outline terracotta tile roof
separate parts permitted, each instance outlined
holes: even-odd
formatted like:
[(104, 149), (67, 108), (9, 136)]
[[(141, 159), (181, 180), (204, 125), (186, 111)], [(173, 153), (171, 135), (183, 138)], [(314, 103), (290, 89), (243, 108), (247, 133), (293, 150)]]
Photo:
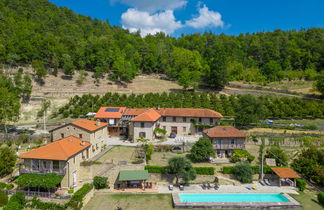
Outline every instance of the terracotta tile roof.
[(147, 111), (141, 114), (130, 120), (130, 121), (143, 122), (154, 122), (158, 120), (161, 116), (158, 112), (153, 109), (148, 109)]
[[(126, 109), (126, 107), (101, 107), (97, 113), (96, 114), (94, 118), (112, 118), (119, 119), (121, 118), (123, 114)], [(108, 110), (111, 109), (110, 111)]]
[(85, 119), (81, 119), (77, 121), (70, 123), (72, 124), (87, 130), (90, 131), (95, 131), (99, 129), (107, 126), (109, 124), (107, 123), (100, 122), (100, 125), (98, 126), (96, 125), (96, 121), (89, 120)]
[(281, 178), (300, 178), (300, 177), (295, 171), (290, 168), (286, 167), (275, 167), (271, 168), (272, 170), (273, 171)]
[(55, 160), (67, 160), (74, 155), (82, 151), (87, 148), (91, 145), (91, 143), (83, 141), (80, 139), (73, 136), (70, 136), (63, 139), (53, 142), (50, 143), (44, 146), (37, 148), (25, 153), (21, 154), (19, 157), (25, 159), (36, 159)]
[(222, 118), (223, 116), (219, 113), (215, 111), (209, 109), (205, 109), (187, 108), (162, 108), (158, 110), (157, 110), (160, 114), (162, 116), (169, 116), (188, 117), (199, 117), (218, 118)]
[(141, 114), (147, 111), (147, 108), (128, 108), (124, 113), (123, 115), (132, 116), (136, 116)]
[(246, 137), (245, 133), (231, 126), (217, 126), (203, 131), (208, 137), (215, 138), (232, 138), (230, 137), (244, 138)]

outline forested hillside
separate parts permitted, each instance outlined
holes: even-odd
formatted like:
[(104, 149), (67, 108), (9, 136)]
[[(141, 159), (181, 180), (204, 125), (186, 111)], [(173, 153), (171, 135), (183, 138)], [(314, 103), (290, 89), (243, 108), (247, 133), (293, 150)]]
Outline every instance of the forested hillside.
[(164, 73), (171, 79), (177, 80), (184, 88), (195, 87), (202, 85), (217, 89), (221, 88), (230, 80), (241, 80), (261, 82), (281, 80), (285, 78), (292, 79), (304, 78), (310, 80), (314, 79), (324, 67), (324, 28), (318, 28), (296, 31), (279, 31), (251, 34), (242, 34), (238, 36), (216, 35), (211, 33), (187, 35), (175, 38), (163, 34), (151, 35), (142, 38), (138, 34), (131, 34), (122, 28), (110, 25), (108, 21), (102, 21), (76, 14), (69, 9), (57, 7), (46, 0), (0, 0), (0, 62), (9, 66), (25, 65), (32, 64), (35, 70), (36, 78), (41, 80), (48, 73), (47, 69), (51, 69), (53, 75), (60, 69), (64, 69), (65, 75), (71, 75), (81, 69), (93, 71), (96, 78), (107, 78), (116, 81), (131, 81), (138, 73)]

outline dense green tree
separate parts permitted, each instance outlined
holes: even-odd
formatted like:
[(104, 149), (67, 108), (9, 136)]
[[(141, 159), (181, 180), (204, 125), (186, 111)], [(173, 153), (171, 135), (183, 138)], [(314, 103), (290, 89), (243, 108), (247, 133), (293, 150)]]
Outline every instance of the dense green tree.
[(179, 184), (179, 180), (180, 178), (187, 184), (188, 184), (190, 180), (194, 180), (196, 177), (196, 173), (192, 166), (191, 162), (187, 159), (184, 157), (174, 157), (168, 160), (167, 172), (171, 174), (174, 174), (176, 179), (176, 184)]
[(13, 94), (15, 93), (9, 91), (7, 88), (1, 88), (0, 86), (0, 122), (5, 128), (5, 132), (6, 130), (6, 126), (9, 121), (17, 121), (19, 116), (20, 105), (20, 101), (16, 94)]
[(318, 91), (324, 96), (324, 71), (322, 71), (320, 75), (316, 78), (315, 86)]
[(324, 149), (312, 146), (307, 148), (301, 151), (301, 152), (293, 162), (292, 167), (304, 177), (310, 181), (317, 184), (321, 186), (324, 186)]
[(288, 157), (286, 152), (279, 147), (277, 146), (272, 146), (266, 150), (265, 158), (271, 158), (276, 160), (276, 165), (279, 166), (288, 166)]
[(262, 102), (251, 95), (242, 95), (239, 99), (238, 109), (235, 114), (235, 120), (236, 124), (241, 125), (249, 125), (249, 124), (258, 122), (260, 119), (265, 118), (266, 109)]
[(190, 159), (197, 162), (208, 161), (208, 158), (213, 157), (215, 156), (215, 152), (212, 144), (210, 139), (202, 137), (193, 145), (190, 151)]
[(236, 179), (243, 183), (250, 183), (252, 182), (252, 178), (253, 172), (251, 165), (247, 163), (238, 163), (240, 164), (236, 164), (233, 169), (233, 173)]
[(32, 66), (36, 77), (38, 80), (42, 80), (47, 74), (47, 70), (44, 65), (42, 61), (37, 60), (33, 60), (32, 62)]
[(1, 148), (0, 149), (0, 176), (2, 176), (12, 172), (14, 167), (15, 166), (17, 157), (16, 156), (14, 152), (8, 147), (3, 147)]

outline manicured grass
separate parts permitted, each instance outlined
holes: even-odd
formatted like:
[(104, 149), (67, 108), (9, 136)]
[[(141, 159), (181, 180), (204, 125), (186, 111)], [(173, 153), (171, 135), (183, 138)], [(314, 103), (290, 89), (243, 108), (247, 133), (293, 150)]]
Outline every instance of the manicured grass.
[(320, 210), (324, 208), (318, 203), (317, 198), (317, 192), (316, 192), (312, 190), (307, 190), (304, 192), (300, 192), (300, 194), (298, 195), (291, 195), (292, 197), (302, 204), (303, 207), (302, 210)]
[(172, 199), (170, 194), (96, 194), (89, 203), (85, 207), (86, 210), (90, 210), (107, 209), (113, 210), (120, 206), (123, 210), (175, 210), (172, 206)]
[(115, 146), (98, 159), (98, 161), (103, 162), (112, 162), (116, 163), (119, 161), (126, 161), (129, 163), (130, 163), (136, 159), (135, 154), (136, 148), (134, 147), (119, 146)]

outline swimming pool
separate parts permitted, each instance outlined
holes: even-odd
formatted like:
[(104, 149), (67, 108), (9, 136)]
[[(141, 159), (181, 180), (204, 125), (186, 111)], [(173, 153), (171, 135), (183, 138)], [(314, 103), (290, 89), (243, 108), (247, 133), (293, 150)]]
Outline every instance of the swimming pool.
[(253, 194), (249, 193), (249, 194), (238, 193), (234, 194), (235, 193), (229, 194), (223, 194), (207, 193), (203, 193), (199, 194), (195, 193), (191, 194), (192, 193), (182, 193), (178, 196), (180, 197), (180, 202), (287, 202), (291, 201), (284, 196), (285, 195), (279, 194), (267, 194), (263, 193), (259, 194), (255, 193)]
[(174, 207), (181, 209), (288, 209), (301, 208), (302, 206), (294, 199), (290, 195), (286, 194), (272, 193), (235, 193), (201, 193), (190, 192), (186, 193), (172, 193)]

